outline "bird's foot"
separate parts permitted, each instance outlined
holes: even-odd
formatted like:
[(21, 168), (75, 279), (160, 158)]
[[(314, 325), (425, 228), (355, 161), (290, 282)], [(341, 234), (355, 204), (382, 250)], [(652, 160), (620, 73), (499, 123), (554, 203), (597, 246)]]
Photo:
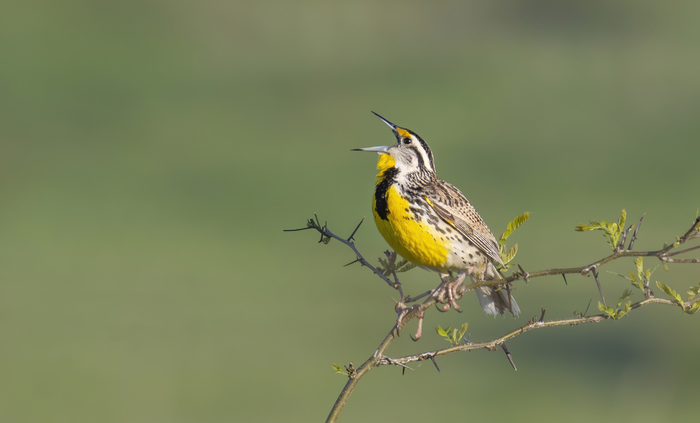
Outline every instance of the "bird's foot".
[(398, 334), (399, 328), (403, 327), (404, 325), (403, 319), (415, 308), (419, 310), (414, 317), (418, 318), (418, 327), (415, 336), (410, 335), (413, 341), (416, 341), (420, 339), (422, 335), (422, 327), (424, 316), (424, 311), (419, 305), (415, 305), (411, 307), (407, 307), (403, 302), (397, 302), (395, 309), (397, 313), (396, 333)]
[(443, 312), (447, 311), (451, 308), (461, 313), (460, 307), (455, 302), (461, 298), (462, 294), (458, 292), (458, 289), (462, 284), (465, 279), (471, 272), (466, 271), (459, 274), (453, 281), (450, 274), (441, 275), (442, 283), (432, 292), (438, 302), (442, 303), (443, 307), (438, 307), (438, 310)]

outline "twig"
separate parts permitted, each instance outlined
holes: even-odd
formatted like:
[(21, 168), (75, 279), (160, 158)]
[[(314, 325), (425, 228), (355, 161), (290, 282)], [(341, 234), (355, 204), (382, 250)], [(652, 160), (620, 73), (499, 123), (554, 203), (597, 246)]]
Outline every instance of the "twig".
[(693, 225), (681, 238), (681, 242), (684, 242), (689, 239), (700, 237), (700, 216), (698, 216), (695, 220), (694, 224)]
[(666, 257), (662, 257), (661, 260), (665, 262), (672, 263), (696, 263), (700, 262), (699, 258), (681, 259), (673, 259)]
[[(386, 276), (367, 261), (359, 252), (352, 241), (340, 237), (332, 233), (327, 226), (327, 222), (322, 228), (315, 214), (315, 219), (308, 219), (306, 228), (283, 230), (288, 232), (305, 230), (310, 229), (314, 229), (321, 233), (323, 241), (324, 236), (338, 240), (352, 249), (358, 259), (352, 263), (359, 261), (363, 265), (369, 268), (374, 273), (385, 281), (390, 287), (397, 289), (401, 286), (398, 286)], [(358, 225), (351, 235), (351, 239), (364, 219), (364, 216), (362, 220)]]
[(693, 247), (680, 251), (672, 253), (665, 255), (668, 257), (680, 254), (694, 250), (699, 249), (700, 249), (700, 245)]
[(411, 297), (409, 296), (405, 298), (405, 303), (414, 302), (429, 295), (433, 292), (433, 290), (429, 290), (415, 297)]

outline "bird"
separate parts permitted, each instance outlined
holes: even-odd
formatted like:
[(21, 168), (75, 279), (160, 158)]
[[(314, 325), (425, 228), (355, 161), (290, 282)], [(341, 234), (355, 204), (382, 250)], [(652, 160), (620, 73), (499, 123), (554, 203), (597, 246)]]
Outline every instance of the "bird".
[(481, 308), (489, 315), (503, 315), (507, 310), (515, 316), (521, 312), (518, 305), (506, 287), (502, 274), (495, 268), (495, 263), (505, 266), (500, 256), (498, 243), (484, 221), (460, 190), (451, 184), (438, 178), (435, 168), (433, 153), (427, 143), (414, 131), (395, 125), (377, 113), (372, 112), (391, 128), (396, 140), (394, 145), (357, 148), (352, 151), (375, 152), (379, 154), (377, 180), (372, 201), (374, 220), (379, 231), (388, 244), (403, 258), (425, 269), (438, 272), (442, 282), (432, 293), (442, 290), (437, 298), (449, 304), (459, 312), (455, 299), (460, 297), (455, 290), (468, 275), (474, 281), (503, 281), (503, 285), (489, 285), (475, 289)]

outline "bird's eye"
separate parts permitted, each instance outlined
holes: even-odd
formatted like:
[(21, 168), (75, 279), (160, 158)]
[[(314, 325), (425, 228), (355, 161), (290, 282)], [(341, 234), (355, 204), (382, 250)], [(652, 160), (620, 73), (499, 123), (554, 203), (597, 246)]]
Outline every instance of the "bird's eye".
[(403, 138), (403, 144), (408, 145), (409, 143), (410, 145), (412, 141), (411, 138), (405, 137), (407, 138)]

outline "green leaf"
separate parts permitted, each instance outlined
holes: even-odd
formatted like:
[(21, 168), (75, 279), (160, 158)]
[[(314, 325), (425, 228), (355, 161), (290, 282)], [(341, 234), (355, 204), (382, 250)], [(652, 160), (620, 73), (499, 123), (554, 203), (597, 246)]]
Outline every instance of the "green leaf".
[(513, 221), (508, 223), (506, 231), (503, 233), (499, 239), (499, 246), (504, 245), (508, 237), (519, 227), (529, 219), (529, 212), (526, 212), (516, 217)]
[(416, 267), (417, 265), (416, 263), (410, 262), (406, 260), (402, 260), (397, 267), (396, 272), (405, 272), (410, 270)]
[(468, 327), (468, 323), (464, 323), (460, 329), (454, 329), (449, 325), (445, 330), (439, 326), (436, 327), (438, 334), (453, 345), (459, 344), (465, 333)]
[(337, 371), (336, 372), (336, 373), (341, 374), (346, 376), (349, 374), (341, 368), (341, 367), (336, 364), (333, 364), (333, 370)]
[(501, 259), (505, 266), (497, 265), (498, 268), (503, 268), (504, 270), (510, 267), (508, 263), (512, 261), (517, 253), (518, 249), (517, 243), (506, 254), (506, 241), (510, 235), (526, 221), (529, 219), (529, 212), (526, 212), (521, 215), (517, 216), (514, 220), (508, 223), (506, 231), (499, 237), (499, 252)]
[(599, 301), (598, 304), (598, 308), (599, 310), (604, 312), (610, 316), (614, 319), (616, 318), (615, 311), (615, 310), (610, 307), (605, 306), (604, 304)]
[(643, 257), (638, 257), (634, 262), (636, 266), (637, 276), (636, 278), (630, 271), (630, 275), (632, 280), (632, 285), (638, 288), (643, 291), (645, 291), (648, 284), (652, 275), (658, 267), (658, 265), (651, 269), (643, 269)]
[(667, 294), (672, 297), (675, 301), (673, 302), (675, 302), (683, 307), (683, 302), (681, 296), (674, 290), (667, 285), (660, 282), (656, 282), (656, 285)]
[(623, 301), (628, 298), (633, 292), (626, 288), (622, 295), (619, 299), (617, 303), (617, 310), (606, 306), (599, 301), (598, 306), (599, 310), (604, 312), (614, 320), (618, 320), (628, 314), (631, 310), (631, 306), (632, 302), (628, 301), (622, 306)]
[(628, 301), (621, 310), (618, 311), (616, 319), (623, 317), (628, 314), (631, 309), (631, 301)]
[[(687, 300), (691, 300), (693, 299), (700, 294), (700, 286), (692, 286), (687, 292), (689, 296)], [(684, 311), (689, 314), (695, 314), (700, 308), (700, 302), (695, 302), (692, 306), (687, 309), (684, 308)]]
[(628, 298), (632, 295), (632, 291), (628, 289), (626, 289), (623, 292), (622, 296), (618, 299), (617, 306), (619, 308), (624, 300)]
[(618, 227), (620, 230), (620, 231), (624, 230), (625, 223), (626, 219), (626, 211), (627, 210), (623, 209), (622, 210), (621, 216), (618, 222)]
[(643, 257), (639, 256), (635, 261), (637, 272), (639, 279), (642, 280), (643, 278)]
[(700, 311), (700, 302), (696, 302), (689, 308), (684, 310), (686, 313), (691, 314), (691, 315), (696, 313), (699, 309)]
[(464, 323), (461, 327), (461, 328), (458, 334), (457, 339), (459, 341), (463, 338), (466, 332), (469, 325), (468, 323)]
[(688, 299), (690, 300), (696, 297), (700, 291), (700, 286), (696, 287), (692, 286), (694, 287), (690, 287), (690, 290), (686, 292), (689, 294), (689, 298)]
[(516, 243), (507, 254), (502, 254), (502, 261), (506, 264), (507, 264), (514, 258), (517, 253), (518, 249), (518, 244)]
[(590, 225), (582, 224), (576, 226), (575, 230), (579, 231), (604, 230), (604, 235), (612, 249), (616, 250), (618, 245), (620, 236), (623, 230), (626, 219), (626, 212), (624, 208), (618, 222), (612, 222), (608, 223), (607, 221), (596, 222), (592, 221)]
[(581, 232), (586, 231), (590, 231), (598, 229), (603, 229), (602, 225), (600, 223), (596, 222), (591, 222), (590, 221), (591, 225), (581, 224), (577, 226), (576, 226), (575, 230)]
[(378, 258), (379, 264), (377, 268), (381, 273), (388, 277), (395, 272), (405, 272), (410, 270), (417, 266), (416, 264), (403, 259), (397, 261), (398, 256), (397, 253), (392, 251), (387, 259), (380, 257)]
[(643, 262), (642, 257), (638, 257), (634, 262), (635, 262), (637, 273), (636, 277), (633, 272), (629, 272), (631, 282), (633, 286), (645, 292), (645, 287), (642, 278), (643, 266)]

